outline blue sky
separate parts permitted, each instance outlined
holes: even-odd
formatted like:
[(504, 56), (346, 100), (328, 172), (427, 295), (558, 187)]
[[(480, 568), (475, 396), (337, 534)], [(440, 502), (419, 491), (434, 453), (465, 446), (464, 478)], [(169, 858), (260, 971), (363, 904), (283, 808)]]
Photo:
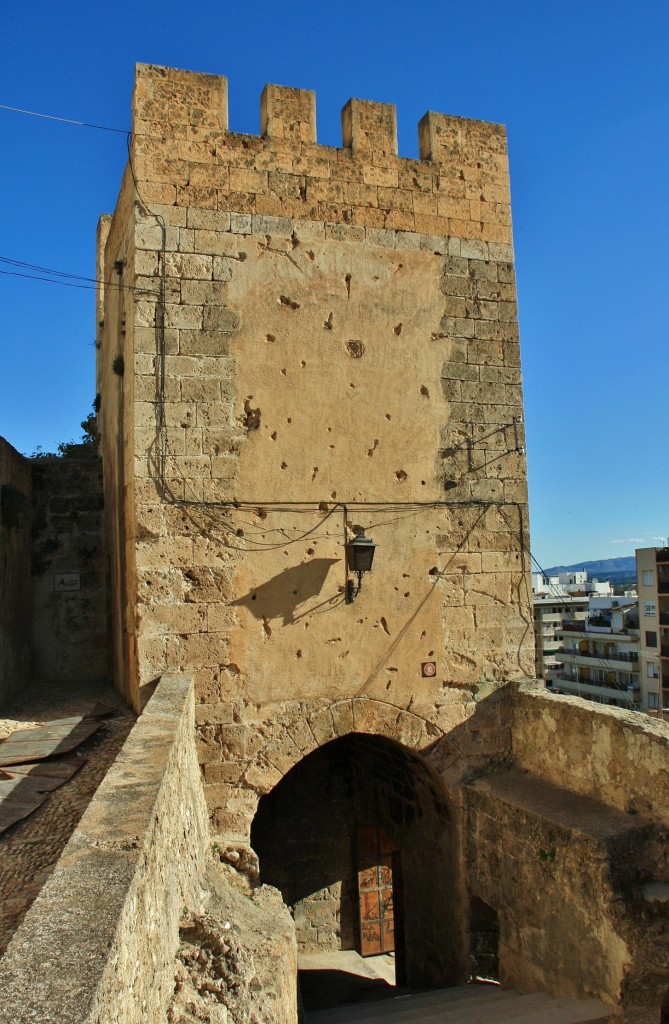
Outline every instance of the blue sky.
[[(667, 238), (669, 234), (669, 4), (654, 0), (562, 0), (558, 2), (380, 2), (226, 2), (88, 4), (23, 1), (4, 22), (0, 70), (0, 103), (126, 130), (136, 60), (228, 75), (232, 131), (259, 131), (259, 96), (266, 81), (316, 90), (319, 142), (340, 145), (340, 109), (351, 96), (397, 104), (400, 155), (417, 156), (417, 122), (427, 109), (505, 123), (509, 141), (527, 431), (532, 550), (543, 565), (622, 555), (669, 536), (669, 475), (666, 471), (669, 319)], [(125, 136), (0, 111), (2, 131), (0, 256), (84, 276), (94, 276), (94, 241), (98, 214), (112, 211), (126, 157)], [(0, 434), (26, 454), (77, 437), (94, 396), (94, 292), (26, 280), (0, 273)], [(20, 269), (0, 262), (0, 271)]]

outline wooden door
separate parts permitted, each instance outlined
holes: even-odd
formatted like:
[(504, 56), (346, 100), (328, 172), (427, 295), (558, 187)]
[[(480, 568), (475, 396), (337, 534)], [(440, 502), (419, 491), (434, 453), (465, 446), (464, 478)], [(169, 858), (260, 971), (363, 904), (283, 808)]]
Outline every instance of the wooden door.
[(357, 878), (358, 882), (361, 955), (365, 957), (394, 952), (396, 946), (395, 937), (397, 913), (396, 900), (399, 881), (399, 849), (378, 826), (357, 826)]

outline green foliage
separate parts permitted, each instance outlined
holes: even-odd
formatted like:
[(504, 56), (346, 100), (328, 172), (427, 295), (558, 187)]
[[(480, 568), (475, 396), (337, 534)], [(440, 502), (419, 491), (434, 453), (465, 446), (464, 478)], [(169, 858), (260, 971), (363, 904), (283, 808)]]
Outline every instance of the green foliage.
[(39, 446), (30, 457), (34, 459), (48, 459), (62, 457), (97, 455), (99, 439), (99, 434), (97, 424), (97, 411), (100, 406), (100, 397), (98, 394), (94, 400), (92, 412), (81, 422), (82, 436), (79, 441), (62, 442), (57, 447), (57, 452), (44, 452)]

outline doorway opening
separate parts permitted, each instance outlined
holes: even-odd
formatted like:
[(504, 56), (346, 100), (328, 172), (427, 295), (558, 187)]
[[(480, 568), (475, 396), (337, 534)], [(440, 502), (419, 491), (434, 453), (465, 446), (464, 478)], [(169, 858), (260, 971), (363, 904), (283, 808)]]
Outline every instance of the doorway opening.
[(470, 900), (470, 980), (490, 982), (499, 984), (500, 977), (499, 968), (499, 925), (497, 912), (490, 906), (478, 897), (472, 896)]
[(389, 964), (396, 984), (426, 989), (462, 983), (465, 974), (457, 865), (457, 838), (442, 784), (421, 756), (384, 737), (353, 733), (330, 742), (302, 759), (260, 802), (251, 830), (251, 843), (259, 858), (261, 882), (279, 887), (295, 918), (298, 948), (302, 960), (347, 951), (357, 956), (366, 974), (378, 963), (387, 984)]

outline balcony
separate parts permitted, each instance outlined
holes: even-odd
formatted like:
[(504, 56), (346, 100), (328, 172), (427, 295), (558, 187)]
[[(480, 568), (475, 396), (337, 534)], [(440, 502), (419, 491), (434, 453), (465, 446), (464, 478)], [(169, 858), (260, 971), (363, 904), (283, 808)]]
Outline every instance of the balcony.
[[(639, 656), (638, 652), (611, 652), (607, 654), (600, 654), (589, 652), (585, 652), (574, 649), (560, 647), (557, 652), (561, 655), (565, 654), (573, 657), (587, 659), (602, 661), (609, 663), (618, 662), (636, 664), (639, 660)], [(669, 648), (667, 648), (667, 657), (669, 657)]]
[(659, 595), (669, 595), (669, 580), (663, 580), (658, 580), (657, 588)]
[(656, 549), (656, 564), (669, 563), (669, 547)]
[(605, 698), (607, 700), (616, 701), (632, 707), (640, 700), (640, 688), (636, 686), (632, 688), (619, 688), (598, 684), (592, 681), (582, 682), (563, 674), (558, 674), (554, 680), (554, 688), (577, 696)]

